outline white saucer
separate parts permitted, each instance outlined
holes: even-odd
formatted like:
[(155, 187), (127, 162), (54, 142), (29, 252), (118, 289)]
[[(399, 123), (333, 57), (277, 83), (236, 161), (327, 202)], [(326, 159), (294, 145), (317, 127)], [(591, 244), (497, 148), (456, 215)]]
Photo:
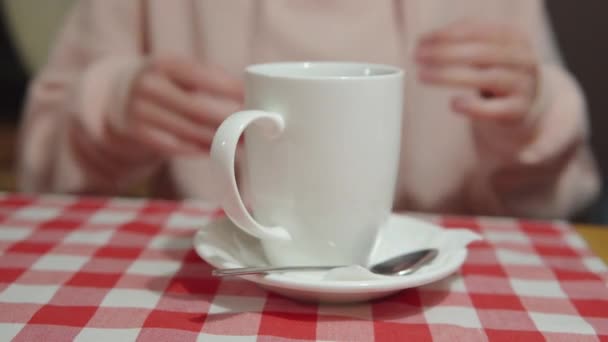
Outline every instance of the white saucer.
[[(439, 255), (435, 260), (412, 275), (397, 277), (375, 275), (361, 267), (355, 266), (319, 272), (295, 272), (276, 274), (243, 276), (242, 278), (256, 283), (266, 289), (294, 299), (302, 300), (340, 303), (365, 301), (390, 295), (405, 289), (428, 284), (446, 277), (460, 268), (467, 256), (466, 246), (473, 241), (480, 240), (481, 236), (469, 230), (463, 229), (445, 229), (439, 226), (403, 215), (391, 215), (386, 226), (382, 229), (376, 248), (370, 259), (372, 264), (408, 251), (430, 247), (439, 248)], [(199, 256), (215, 268), (226, 268), (267, 265), (259, 240), (244, 233), (236, 227), (226, 218), (221, 218), (210, 223), (197, 232), (194, 239), (194, 247)]]

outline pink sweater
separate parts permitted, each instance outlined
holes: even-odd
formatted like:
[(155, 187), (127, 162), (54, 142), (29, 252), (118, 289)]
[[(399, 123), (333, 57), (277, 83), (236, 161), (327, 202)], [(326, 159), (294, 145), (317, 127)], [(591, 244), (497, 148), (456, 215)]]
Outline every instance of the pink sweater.
[[(109, 117), (123, 111), (131, 80), (148, 55), (169, 53), (185, 55), (219, 65), (239, 76), (249, 63), (294, 60), (351, 60), (390, 64), (403, 67), (413, 76), (412, 49), (419, 35), (467, 15), (507, 20), (530, 34), (542, 60), (540, 94), (534, 109), (535, 125), (524, 127), (502, 126), (478, 123), (451, 112), (447, 101), (456, 90), (425, 87), (409, 76), (406, 87), (401, 165), (395, 207), (399, 209), (451, 213), (546, 217), (566, 217), (594, 199), (600, 187), (595, 165), (589, 150), (585, 100), (575, 80), (564, 69), (554, 48), (541, 0), (354, 0), (232, 1), (210, 0), (81, 0), (69, 16), (47, 64), (31, 85), (21, 136), (19, 154), (19, 188), (23, 191), (119, 194), (143, 177), (153, 177), (159, 194), (171, 197), (190, 197), (211, 200), (208, 156), (172, 159), (160, 164), (130, 166), (121, 164), (121, 177), (103, 178), (94, 169), (113, 164), (112, 153), (118, 149), (137, 157), (137, 152), (113, 142), (104, 128)], [(514, 136), (536, 129), (533, 139), (523, 143)], [(83, 152), (91, 158), (75, 158), (74, 154)]]

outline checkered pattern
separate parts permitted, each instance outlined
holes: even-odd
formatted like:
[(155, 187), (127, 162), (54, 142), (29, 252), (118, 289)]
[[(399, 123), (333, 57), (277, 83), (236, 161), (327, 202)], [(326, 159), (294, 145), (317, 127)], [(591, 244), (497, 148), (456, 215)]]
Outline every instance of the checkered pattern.
[(344, 306), (303, 304), (267, 292), (248, 282), (236, 278), (217, 279), (210, 276), (210, 267), (197, 256), (191, 246), (192, 236), (198, 228), (222, 213), (199, 203), (68, 197), (30, 197), (12, 194), (0, 194), (0, 339), (22, 341), (46, 340), (117, 341), (135, 340), (224, 341), (282, 340), (407, 341), (445, 340), (456, 341), (514, 340), (519, 341), (608, 341), (608, 295), (606, 266), (591, 253), (584, 242), (569, 225), (561, 222), (524, 222), (511, 219), (426, 217), (447, 227), (468, 227), (481, 233), (487, 240), (471, 245), (469, 257), (460, 272), (444, 280), (371, 303)]

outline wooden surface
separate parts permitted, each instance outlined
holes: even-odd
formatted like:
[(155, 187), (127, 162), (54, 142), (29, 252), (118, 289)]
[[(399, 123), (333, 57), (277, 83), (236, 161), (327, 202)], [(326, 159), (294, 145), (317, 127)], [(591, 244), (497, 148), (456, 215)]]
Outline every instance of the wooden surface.
[(608, 227), (595, 226), (589, 225), (574, 225), (579, 233), (587, 242), (590, 247), (599, 257), (603, 259), (604, 263), (608, 264)]
[(15, 187), (14, 166), (15, 160), (14, 156), (15, 152), (15, 144), (17, 128), (16, 124), (8, 123), (0, 123), (0, 191), (14, 191)]

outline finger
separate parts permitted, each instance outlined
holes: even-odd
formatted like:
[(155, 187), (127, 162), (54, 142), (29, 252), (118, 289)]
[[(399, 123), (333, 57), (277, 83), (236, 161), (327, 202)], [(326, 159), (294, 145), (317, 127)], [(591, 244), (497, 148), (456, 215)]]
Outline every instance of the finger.
[(140, 143), (134, 136), (132, 132), (127, 129), (119, 129), (115, 126), (111, 124), (108, 124), (105, 131), (108, 137), (106, 147), (101, 149), (104, 149), (106, 153), (113, 155), (115, 159), (123, 165), (133, 166), (136, 165), (149, 165), (159, 161), (160, 156), (156, 153)]
[(489, 92), (499, 96), (510, 94), (519, 88), (525, 81), (525, 74), (510, 69), (502, 68), (492, 68), (486, 69), (456, 66), (451, 66), (447, 67), (427, 67), (419, 69), (419, 79), (424, 83), (442, 86), (473, 88), (483, 92)]
[(173, 157), (183, 155), (193, 155), (201, 153), (201, 149), (197, 146), (180, 141), (173, 136), (162, 130), (148, 126), (140, 125), (134, 129), (134, 133), (139, 141), (161, 155), (168, 157)]
[(68, 131), (69, 139), (74, 143), (70, 144), (74, 157), (78, 160), (80, 165), (86, 169), (89, 176), (98, 182), (107, 183), (107, 182), (118, 178), (125, 170), (120, 166), (123, 165), (120, 161), (113, 159), (112, 155), (105, 155), (105, 153), (101, 153), (93, 144), (90, 137), (85, 136), (84, 131), (81, 127), (73, 127)]
[(504, 45), (475, 42), (448, 42), (438, 44), (423, 46), (419, 47), (416, 52), (416, 59), (420, 64), (445, 66), (446, 65), (465, 65), (481, 67), (491, 67), (495, 66), (510, 67), (527, 70), (535, 67), (536, 61), (530, 50), (522, 47), (516, 47), (508, 45)]
[(178, 87), (162, 75), (158, 74), (152, 74), (142, 79), (140, 88), (144, 96), (150, 101), (156, 103), (170, 111), (178, 113), (199, 124), (204, 125), (209, 125), (216, 129), (223, 120), (226, 116), (235, 112), (241, 107), (241, 103), (229, 98), (217, 95), (210, 95), (189, 93)]
[(210, 149), (217, 129), (206, 126), (201, 126), (196, 128), (196, 141), (186, 140), (180, 137), (175, 136), (173, 131), (166, 130), (166, 126), (160, 127), (162, 124), (154, 126), (144, 122), (139, 130), (142, 134), (139, 140), (153, 147), (157, 151), (167, 156), (195, 154), (207, 153)]
[(154, 68), (164, 73), (181, 86), (193, 90), (205, 90), (215, 94), (232, 98), (237, 101), (242, 101), (244, 97), (244, 88), (241, 80), (231, 75), (224, 70), (218, 67), (203, 65), (196, 61), (187, 58), (173, 57), (168, 57), (164, 58), (159, 58), (151, 62)]
[(205, 65), (199, 70), (201, 77), (206, 74), (206, 87), (203, 88), (217, 95), (223, 95), (229, 97), (242, 103), (244, 100), (244, 84), (241, 79), (231, 74), (221, 67), (213, 65)]
[(529, 108), (527, 103), (522, 97), (512, 97), (485, 99), (474, 96), (458, 96), (453, 99), (451, 103), (452, 110), (478, 120), (483, 120), (496, 121), (506, 123), (512, 123), (519, 122), (523, 119)]
[(212, 129), (207, 127), (203, 127), (200, 131), (199, 134), (201, 142), (199, 143), (198, 147), (203, 149), (203, 151), (207, 152), (210, 150), (216, 131), (216, 129)]
[(449, 25), (445, 27), (425, 35), (421, 38), (420, 43), (424, 45), (429, 44), (434, 44), (444, 42), (461, 42), (465, 41), (492, 42), (500, 44), (511, 43), (522, 45), (527, 43), (527, 39), (525, 35), (521, 33), (518, 29), (510, 25), (476, 21), (466, 19)]
[(139, 101), (133, 105), (133, 120), (137, 120), (139, 125), (150, 126), (165, 132), (186, 143), (196, 146), (200, 144), (206, 144), (206, 140), (202, 138), (199, 134), (201, 130), (201, 126), (192, 122), (182, 117), (178, 114), (170, 111), (156, 104), (146, 101)]
[(224, 97), (215, 96), (205, 93), (199, 93), (194, 96), (196, 100), (195, 101), (197, 105), (205, 114), (206, 120), (206, 124), (216, 130), (222, 122), (230, 115), (242, 109), (243, 107), (242, 103), (238, 103)]

